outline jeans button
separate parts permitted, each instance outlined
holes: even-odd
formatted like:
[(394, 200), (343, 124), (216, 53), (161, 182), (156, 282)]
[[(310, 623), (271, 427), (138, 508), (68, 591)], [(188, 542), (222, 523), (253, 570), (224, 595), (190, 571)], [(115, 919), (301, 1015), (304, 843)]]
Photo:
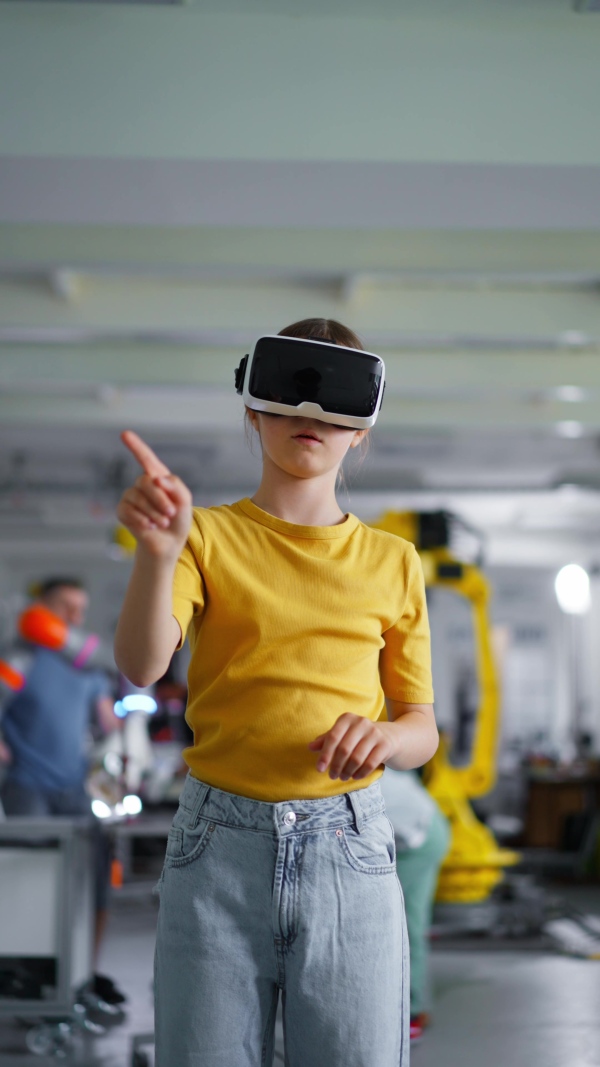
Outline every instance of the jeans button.
[(288, 827), (294, 824), (296, 820), (296, 814), (292, 811), (287, 811), (283, 817), (283, 821)]

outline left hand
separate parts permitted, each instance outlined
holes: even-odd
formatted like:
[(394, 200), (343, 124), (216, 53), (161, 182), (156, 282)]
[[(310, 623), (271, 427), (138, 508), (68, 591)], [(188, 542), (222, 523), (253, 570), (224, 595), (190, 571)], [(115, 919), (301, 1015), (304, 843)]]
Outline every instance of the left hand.
[(365, 777), (371, 773), (391, 756), (393, 751), (393, 740), (389, 731), (390, 723), (373, 721), (362, 716), (346, 712), (340, 716), (330, 730), (314, 739), (308, 746), (312, 751), (320, 751), (320, 757), (317, 764), (317, 771), (325, 772), (329, 766), (329, 776), (333, 779), (340, 778), (343, 782), (351, 778), (356, 780)]

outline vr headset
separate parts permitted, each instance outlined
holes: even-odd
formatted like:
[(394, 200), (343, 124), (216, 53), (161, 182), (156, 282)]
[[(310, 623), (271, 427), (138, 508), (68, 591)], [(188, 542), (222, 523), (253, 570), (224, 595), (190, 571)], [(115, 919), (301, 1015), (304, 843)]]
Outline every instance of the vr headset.
[(344, 428), (365, 429), (374, 425), (381, 406), (385, 385), (385, 369), (383, 359), (371, 353), (326, 342), (277, 336), (264, 336), (257, 341), (252, 355), (245, 355), (235, 373), (235, 386), (247, 407), (255, 411), (312, 418)]

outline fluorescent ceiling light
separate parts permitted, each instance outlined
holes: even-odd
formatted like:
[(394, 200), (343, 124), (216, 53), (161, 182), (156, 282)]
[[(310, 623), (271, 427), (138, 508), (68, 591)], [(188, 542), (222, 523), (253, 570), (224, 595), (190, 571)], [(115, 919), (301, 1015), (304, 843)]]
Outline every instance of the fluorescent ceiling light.
[(581, 422), (566, 420), (555, 424), (556, 433), (563, 438), (578, 438), (584, 436), (584, 428)]
[(556, 400), (569, 403), (582, 403), (587, 397), (587, 391), (581, 387), (576, 385), (562, 385), (556, 387), (550, 391)]

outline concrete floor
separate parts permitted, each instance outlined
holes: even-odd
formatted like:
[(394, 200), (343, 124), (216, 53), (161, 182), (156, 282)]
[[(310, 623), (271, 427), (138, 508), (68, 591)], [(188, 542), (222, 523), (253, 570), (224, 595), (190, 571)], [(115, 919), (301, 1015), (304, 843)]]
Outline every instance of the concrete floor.
[[(437, 946), (432, 956), (432, 981), (435, 999), (434, 1025), (426, 1032), (423, 1042), (412, 1051), (411, 1067), (600, 1067), (600, 961), (588, 961), (538, 951), (492, 950), (479, 943), (478, 947), (446, 950)], [(101, 961), (101, 970), (113, 976), (129, 996), (126, 1022), (91, 1043), (87, 1051), (76, 1058), (81, 1067), (130, 1067), (131, 1035), (152, 1029), (151, 980), (156, 901), (148, 896), (135, 900), (118, 900), (113, 909)], [(279, 1023), (275, 1065), (284, 1063), (281, 1027)], [(600, 907), (600, 892), (594, 889), (592, 898), (580, 900)], [(149, 1059), (153, 1065), (152, 1049), (148, 1047)], [(0, 1053), (0, 1067), (6, 1062)]]
[(433, 956), (433, 974), (435, 994), (435, 1023), (411, 1057), (415, 1067), (522, 1067), (598, 1067), (600, 1060), (600, 962), (575, 959), (544, 954), (517, 952), (437, 952)]

